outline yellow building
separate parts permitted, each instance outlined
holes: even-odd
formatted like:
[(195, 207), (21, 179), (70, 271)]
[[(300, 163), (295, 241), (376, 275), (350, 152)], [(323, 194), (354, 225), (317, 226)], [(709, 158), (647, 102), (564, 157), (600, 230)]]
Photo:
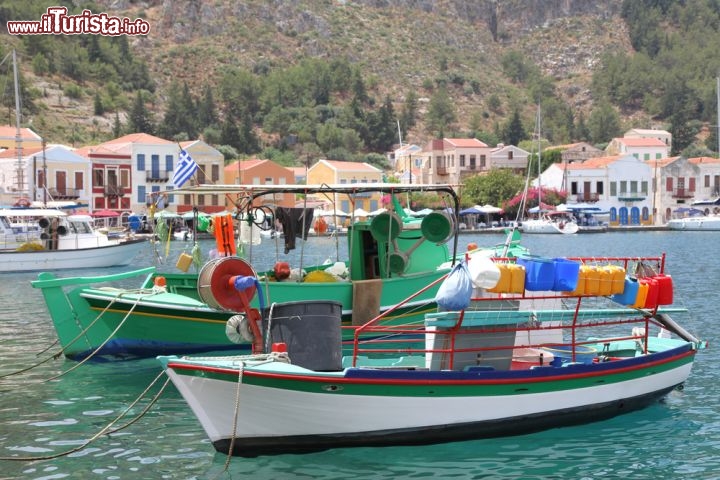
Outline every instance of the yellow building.
[[(311, 185), (322, 184), (338, 184), (342, 185), (353, 184), (363, 185), (381, 183), (383, 179), (383, 171), (367, 163), (330, 160), (321, 159), (310, 168), (307, 173), (307, 184)], [(336, 195), (332, 200), (334, 208), (350, 214), (357, 209), (363, 209), (369, 212), (375, 211), (381, 207), (381, 194), (377, 192), (362, 192), (350, 197), (346, 195)]]
[[(16, 127), (7, 125), (0, 125), (0, 149), (15, 149), (17, 146), (17, 131)], [(30, 149), (42, 147), (42, 138), (35, 132), (28, 128), (20, 128), (20, 136), (22, 143), (21, 147)]]

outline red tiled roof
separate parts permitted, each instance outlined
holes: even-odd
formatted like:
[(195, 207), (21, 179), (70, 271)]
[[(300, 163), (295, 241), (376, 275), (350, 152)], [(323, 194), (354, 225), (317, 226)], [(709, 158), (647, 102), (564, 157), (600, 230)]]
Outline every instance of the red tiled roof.
[(572, 170), (578, 170), (596, 168), (602, 168), (607, 166), (613, 163), (619, 159), (622, 155), (614, 155), (616, 156), (597, 157), (589, 159), (583, 162), (576, 162), (567, 164), (567, 169)]
[(624, 137), (616, 139), (622, 143), (629, 147), (666, 147), (667, 145), (662, 141), (656, 138), (633, 138)]
[(144, 133), (133, 133), (106, 142), (102, 145), (108, 145), (126, 143), (158, 144), (168, 144), (177, 143), (167, 140), (151, 135)]
[[(14, 126), (4, 125), (0, 125), (0, 137), (5, 138), (16, 138), (17, 132), (17, 128)], [(29, 128), (21, 128), (20, 133), (21, 139), (28, 140), (43, 140), (40, 136)]]
[(336, 170), (341, 171), (361, 171), (374, 172), (378, 171), (378, 169), (366, 163), (360, 162), (341, 161), (331, 160), (320, 160), (326, 162), (330, 166)]
[(720, 159), (711, 157), (694, 157), (688, 159), (689, 162), (696, 165), (701, 164), (720, 164)]
[[(224, 167), (224, 171), (228, 172), (237, 171), (239, 167), (241, 170), (247, 170), (261, 164), (270, 161), (266, 159), (247, 159), (245, 160), (232, 162), (232, 163)], [(238, 163), (240, 164), (238, 167)]]
[(444, 138), (444, 141), (451, 145), (451, 146), (463, 148), (474, 148), (487, 147), (488, 145), (481, 141), (477, 139), (473, 138)]

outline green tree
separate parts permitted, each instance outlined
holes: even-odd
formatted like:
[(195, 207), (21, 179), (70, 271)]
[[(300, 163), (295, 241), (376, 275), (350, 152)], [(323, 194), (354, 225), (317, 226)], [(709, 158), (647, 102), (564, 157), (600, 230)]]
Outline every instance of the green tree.
[(521, 140), (525, 139), (527, 135), (522, 124), (519, 112), (516, 108), (512, 116), (508, 121), (503, 129), (502, 139), (505, 144), (510, 145), (518, 145)]
[(588, 127), (591, 141), (597, 144), (607, 142), (620, 135), (621, 129), (619, 115), (609, 102), (605, 101), (600, 101), (592, 111), (588, 120)]
[(453, 103), (445, 87), (441, 85), (433, 94), (430, 100), (427, 116), (428, 125), (431, 131), (438, 137), (442, 137), (444, 133), (456, 119), (455, 108)]
[(137, 91), (136, 96), (128, 116), (128, 127), (132, 133), (141, 133), (154, 134), (154, 127), (152, 119), (152, 113), (146, 108), (144, 96), (141, 91)]
[(212, 89), (209, 84), (205, 84), (202, 97), (198, 102), (197, 109), (197, 118), (198, 126), (202, 129), (209, 127), (214, 126), (218, 123), (218, 118), (215, 104), (213, 96)]
[(467, 178), (462, 189), (462, 199), (463, 205), (486, 204), (500, 206), (523, 190), (525, 181), (523, 177), (513, 173), (510, 169), (498, 168), (493, 168), (484, 175), (478, 175)]
[(98, 116), (102, 116), (105, 112), (104, 106), (99, 92), (96, 91), (94, 97), (94, 115)]

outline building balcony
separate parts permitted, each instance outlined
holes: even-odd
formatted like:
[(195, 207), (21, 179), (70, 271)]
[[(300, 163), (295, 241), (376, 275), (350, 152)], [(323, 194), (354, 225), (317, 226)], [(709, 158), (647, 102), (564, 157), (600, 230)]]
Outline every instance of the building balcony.
[(124, 187), (120, 186), (111, 185), (107, 185), (103, 187), (103, 195), (106, 197), (121, 197), (125, 195)]
[(631, 202), (636, 201), (642, 201), (646, 199), (649, 193), (646, 192), (620, 192), (617, 197), (619, 201)]
[(70, 200), (79, 198), (79, 190), (72, 188), (48, 188), (48, 194), (55, 200)]
[(172, 173), (171, 171), (163, 170), (151, 170), (146, 172), (146, 182), (166, 182), (169, 180)]
[(448, 175), (448, 171), (446, 166), (438, 166), (436, 167), (435, 168), (435, 173), (439, 175)]
[(676, 198), (683, 199), (693, 198), (695, 194), (695, 192), (688, 189), (682, 188), (677, 188), (672, 191), (672, 198)]
[(599, 201), (599, 194), (597, 193), (585, 192), (581, 192), (576, 195), (576, 201), (578, 202), (589, 203), (594, 203)]

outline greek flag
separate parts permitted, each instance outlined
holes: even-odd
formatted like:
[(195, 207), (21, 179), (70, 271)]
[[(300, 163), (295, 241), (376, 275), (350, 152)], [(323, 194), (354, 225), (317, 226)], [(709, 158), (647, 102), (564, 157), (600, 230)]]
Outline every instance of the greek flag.
[(192, 177), (198, 168), (198, 165), (184, 149), (181, 149), (178, 158), (178, 163), (171, 182), (179, 189), (188, 180)]

